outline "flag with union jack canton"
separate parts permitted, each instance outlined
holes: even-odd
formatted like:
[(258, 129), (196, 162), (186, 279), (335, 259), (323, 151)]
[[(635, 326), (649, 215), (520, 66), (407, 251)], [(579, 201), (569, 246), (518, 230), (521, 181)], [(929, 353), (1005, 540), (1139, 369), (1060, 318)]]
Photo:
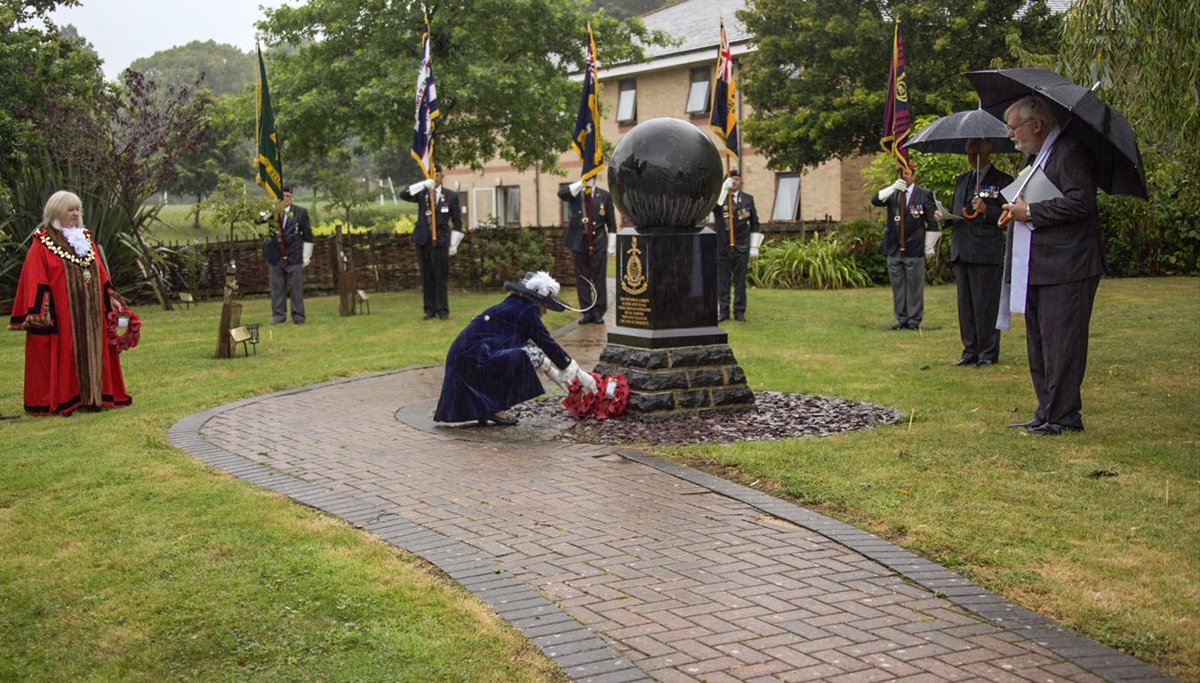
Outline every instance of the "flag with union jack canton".
[(590, 23), (588, 29), (589, 43), (587, 57), (587, 67), (584, 75), (583, 90), (573, 134), (572, 145), (580, 156), (582, 164), (581, 181), (586, 181), (599, 174), (604, 165), (603, 145), (600, 134), (600, 116), (598, 102), (598, 71), (596, 47)]
[(256, 151), (255, 164), (257, 171), (256, 183), (265, 189), (270, 197), (278, 202), (282, 197), (281, 151), (275, 127), (265, 65), (260, 49), (258, 49), (258, 59), (260, 71), (256, 96)]
[(883, 150), (910, 169), (912, 169), (905, 141), (910, 134), (911, 114), (909, 109), (904, 47), (899, 18), (897, 18), (894, 31), (893, 47), (887, 89), (887, 103), (880, 142)]
[(727, 148), (735, 155), (739, 155), (739, 133), (737, 113), (737, 94), (733, 71), (734, 63), (723, 20), (720, 25), (720, 44), (712, 94), (710, 126), (724, 142)]
[(429, 24), (427, 20), (425, 31), (422, 37), (422, 57), (416, 85), (416, 104), (415, 121), (411, 154), (417, 161), (426, 177), (432, 179), (434, 175), (434, 139), (435, 121), (440, 113), (432, 67)]

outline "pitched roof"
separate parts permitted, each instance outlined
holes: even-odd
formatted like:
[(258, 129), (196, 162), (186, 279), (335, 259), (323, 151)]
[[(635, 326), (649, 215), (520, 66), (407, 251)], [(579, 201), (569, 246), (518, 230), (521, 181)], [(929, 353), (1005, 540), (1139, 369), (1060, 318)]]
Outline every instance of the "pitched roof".
[(645, 51), (649, 58), (717, 47), (720, 40), (720, 18), (724, 18), (728, 38), (731, 44), (747, 41), (751, 36), (736, 15), (737, 11), (745, 8), (745, 0), (684, 0), (645, 14), (641, 18), (648, 29), (661, 30), (682, 41), (679, 45), (653, 46)]

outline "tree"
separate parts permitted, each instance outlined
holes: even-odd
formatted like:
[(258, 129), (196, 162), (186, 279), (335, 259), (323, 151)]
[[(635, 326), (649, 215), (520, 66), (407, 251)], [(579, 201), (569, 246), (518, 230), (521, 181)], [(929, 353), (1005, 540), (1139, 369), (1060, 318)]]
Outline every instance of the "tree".
[(1065, 70), (1076, 82), (1088, 84), (1099, 81), (1101, 95), (1123, 113), (1143, 137), (1154, 143), (1186, 149), (1191, 154), (1200, 143), (1200, 58), (1200, 10), (1195, 3), (1151, 3), (1126, 0), (1076, 0), (1068, 12), (1063, 32), (1061, 56)]
[(874, 0), (748, 0), (747, 8), (737, 14), (753, 36), (757, 51), (743, 59), (740, 86), (754, 112), (745, 123), (746, 141), (766, 155), (772, 168), (793, 170), (815, 165), (832, 157), (877, 151), (886, 97), (885, 87), (893, 33), (893, 16), (900, 16), (905, 43), (909, 100), (913, 115), (942, 115), (977, 106), (978, 97), (962, 73), (969, 70), (1010, 66), (1008, 42), (1014, 34), (1027, 51), (1055, 52), (1059, 20), (1041, 0), (988, 0), (909, 0), (903, 3)]
[(129, 67), (164, 86), (191, 87), (198, 82), (218, 96), (240, 93), (256, 81), (256, 62), (253, 52), (243, 52), (234, 46), (210, 41), (193, 41), (181, 46), (176, 46), (136, 60)]
[[(587, 23), (591, 21), (604, 61), (611, 64), (641, 57), (635, 38), (643, 45), (665, 42), (663, 34), (650, 35), (639, 22), (621, 22), (603, 13), (591, 13), (575, 0), (538, 0), (516, 3), (505, 0), (447, 0), (424, 3), (431, 21), (433, 62), (441, 108), (438, 126), (437, 161), (446, 167), (467, 164), (479, 169), (490, 158), (501, 157), (520, 169), (538, 162), (552, 169), (559, 153), (568, 148), (580, 87), (569, 79), (569, 73), (583, 71)], [(267, 11), (267, 19), (259, 24), (268, 43), (295, 50), (271, 49), (267, 55), (277, 124), (283, 139), (285, 176), (290, 161), (325, 157), (347, 140), (358, 136), (367, 148), (394, 147), (406, 150), (411, 144), (419, 44), (424, 27), (422, 4), (369, 0), (328, 0)]]
[[(237, 225), (244, 225), (252, 234), (258, 231), (256, 227), (265, 223), (263, 216), (276, 215), (282, 210), (282, 205), (271, 200), (261, 192), (247, 193), (247, 183), (243, 179), (220, 173), (216, 189), (195, 208), (197, 212), (202, 209), (211, 213), (215, 222), (220, 225), (227, 225), (229, 229), (229, 241), (235, 241)], [(270, 228), (264, 228), (268, 233)]]
[(89, 94), (85, 101), (68, 97), (65, 93), (53, 92), (47, 95), (40, 124), (55, 159), (65, 164), (67, 174), (75, 184), (123, 213), (128, 237), (126, 247), (132, 250), (144, 277), (165, 309), (170, 310), (161, 260), (146, 244), (142, 231), (150, 215), (143, 210), (143, 203), (162, 186), (175, 178), (177, 159), (193, 151), (205, 137), (204, 101), (194, 99), (186, 89), (168, 88), (165, 96), (159, 92), (156, 84), (135, 71), (125, 70), (121, 86), (102, 85)]
[(207, 134), (194, 148), (181, 155), (176, 161), (176, 178), (162, 187), (168, 191), (195, 197), (197, 206), (193, 213), (195, 229), (200, 227), (200, 204), (204, 197), (216, 188), (221, 174), (249, 177), (251, 172), (252, 138), (244, 125), (248, 110), (236, 99), (230, 96), (215, 98), (205, 89), (196, 94), (197, 103), (205, 112), (204, 126)]

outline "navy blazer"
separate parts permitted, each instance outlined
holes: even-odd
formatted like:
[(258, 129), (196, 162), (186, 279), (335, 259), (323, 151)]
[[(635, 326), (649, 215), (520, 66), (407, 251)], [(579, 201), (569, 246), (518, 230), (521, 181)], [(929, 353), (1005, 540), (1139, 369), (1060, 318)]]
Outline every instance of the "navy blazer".
[[(1002, 211), (1003, 197), (985, 198), (985, 212), (976, 219), (948, 222), (952, 230), (951, 251), (951, 262), (956, 263), (1001, 265), (1004, 259), (1005, 232), (998, 228), (998, 220)], [(974, 171), (968, 171), (957, 178), (951, 209), (952, 214), (962, 216), (965, 209), (970, 210), (975, 193)], [(978, 185), (1002, 189), (1012, 182), (1014, 178), (991, 166)]]
[[(905, 195), (899, 192), (895, 193), (885, 201), (880, 201), (877, 193), (871, 196), (871, 203), (876, 206), (887, 206), (887, 222), (881, 251), (887, 256), (925, 257), (925, 230), (937, 230), (938, 226), (934, 216), (936, 206), (932, 192), (920, 186), (914, 186), (909, 189), (910, 197), (907, 209), (901, 209), (900, 205)], [(902, 213), (904, 220), (905, 239), (903, 254), (900, 249), (899, 227), (901, 222), (897, 219)]]
[[(303, 257), (302, 243), (314, 241), (307, 210), (300, 206), (293, 204), (285, 210), (282, 230), (287, 264), (301, 264)], [(272, 265), (279, 265), (281, 258), (280, 239), (278, 229), (266, 238), (263, 245), (263, 254), (266, 261)]]
[[(569, 221), (564, 236), (564, 243), (567, 248), (574, 252), (587, 254), (588, 250), (586, 227), (583, 222), (584, 210), (584, 194), (582, 190), (578, 196), (571, 196), (569, 186), (559, 188), (558, 197), (569, 205)], [(614, 205), (610, 192), (596, 187), (593, 191), (592, 207), (593, 215), (593, 244), (603, 251), (607, 251), (607, 235), (609, 231), (615, 233), (617, 229)]]
[[(452, 229), (461, 230), (461, 208), (457, 193), (442, 186), (441, 193), (432, 212), (429, 207), (431, 191), (423, 190), (413, 195), (405, 188), (400, 195), (401, 199), (418, 203), (417, 218), (411, 240), (415, 246), (430, 246), (449, 249)], [(431, 215), (435, 217), (437, 230), (437, 239), (433, 241), (430, 220)]]
[[(734, 245), (740, 251), (749, 251), (750, 233), (759, 231), (759, 221), (753, 196), (743, 191), (739, 191), (733, 205), (734, 217)], [(729, 243), (729, 220), (726, 214), (724, 205), (716, 205), (713, 211), (714, 226), (718, 236), (718, 244), (722, 247), (726, 247)]]

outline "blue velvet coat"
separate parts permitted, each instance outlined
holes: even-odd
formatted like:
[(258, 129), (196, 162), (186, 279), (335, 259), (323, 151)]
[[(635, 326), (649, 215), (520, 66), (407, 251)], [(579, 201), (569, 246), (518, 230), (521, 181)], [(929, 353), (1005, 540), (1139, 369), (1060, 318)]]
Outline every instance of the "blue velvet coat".
[(539, 303), (519, 296), (510, 296), (502, 302), (489, 308), (472, 320), (453, 342), (447, 355), (443, 385), (434, 418), (437, 422), (459, 422), (483, 419), (544, 393), (544, 389), (523, 347), (529, 340), (541, 348), (556, 367), (564, 370), (572, 359), (554, 340), (541, 320)]

